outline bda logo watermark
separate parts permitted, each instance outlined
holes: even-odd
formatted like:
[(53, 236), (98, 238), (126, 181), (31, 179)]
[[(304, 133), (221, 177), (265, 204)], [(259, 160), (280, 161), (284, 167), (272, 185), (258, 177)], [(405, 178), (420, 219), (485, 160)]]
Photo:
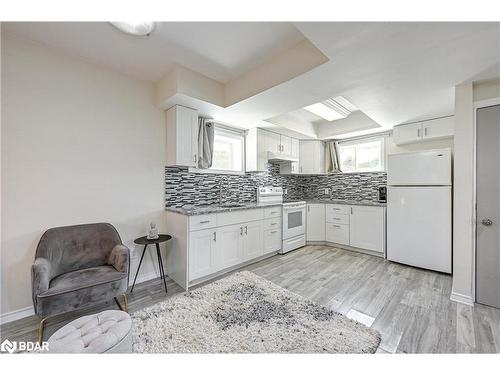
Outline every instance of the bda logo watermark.
[(44, 351), (49, 351), (49, 342), (42, 342), (41, 344), (33, 342), (27, 341), (29, 342), (19, 341), (21, 342), (11, 341), (7, 339), (0, 344), (0, 352), (7, 352), (11, 354), (17, 351), (22, 352), (31, 352), (35, 351), (39, 352)]
[(11, 341), (7, 339), (5, 340), (4, 340), (0, 346), (0, 351), (5, 352), (11, 353), (11, 354), (16, 351), (17, 346), (17, 342), (11, 342)]

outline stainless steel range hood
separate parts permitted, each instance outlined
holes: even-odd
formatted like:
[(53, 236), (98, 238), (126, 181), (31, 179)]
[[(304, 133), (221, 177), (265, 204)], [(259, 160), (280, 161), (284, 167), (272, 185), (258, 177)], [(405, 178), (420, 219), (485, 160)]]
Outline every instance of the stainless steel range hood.
[(268, 161), (281, 162), (296, 162), (300, 161), (295, 157), (291, 155), (287, 154), (276, 153), (272, 152), (268, 152)]

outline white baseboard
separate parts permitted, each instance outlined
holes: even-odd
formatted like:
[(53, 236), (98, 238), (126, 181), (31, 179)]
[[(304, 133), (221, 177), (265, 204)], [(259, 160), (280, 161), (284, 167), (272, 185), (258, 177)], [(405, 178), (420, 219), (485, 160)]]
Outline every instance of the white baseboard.
[[(32, 305), (28, 307), (23, 308), (13, 311), (4, 313), (0, 315), (0, 324), (3, 324), (11, 322), (27, 317), (35, 315)], [(136, 283), (137, 284), (159, 277), (159, 272), (153, 272), (146, 274), (139, 274)], [(131, 276), (129, 279), (129, 286), (131, 286), (133, 282), (133, 278)]]
[(1, 313), (0, 320), (0, 324), (3, 324), (18, 320), (27, 317), (34, 315), (34, 310), (32, 306), (31, 306), (23, 308), (2, 314)]
[(458, 293), (452, 291), (451, 295), (450, 296), (450, 300), (451, 300), (458, 303), (465, 304), (470, 306), (474, 306), (474, 302), (472, 296), (470, 296)]

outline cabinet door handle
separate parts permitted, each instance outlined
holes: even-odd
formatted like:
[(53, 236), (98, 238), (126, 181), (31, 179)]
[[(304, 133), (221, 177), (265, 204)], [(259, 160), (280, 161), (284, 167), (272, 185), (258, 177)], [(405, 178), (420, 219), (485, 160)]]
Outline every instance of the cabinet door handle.
[(353, 208), (351, 206), (350, 210), (352, 216), (353, 213)]
[(277, 233), (277, 231), (275, 230), (270, 232), (272, 234)]
[(424, 136), (427, 136), (428, 129), (426, 126), (424, 129)]
[(248, 229), (246, 225), (245, 227), (245, 235), (249, 234), (248, 233)]
[(217, 240), (216, 232), (214, 230), (213, 235), (213, 241), (216, 242)]
[(243, 234), (243, 227), (240, 227), (240, 236), (244, 235)]
[(275, 226), (273, 225), (277, 225), (277, 223), (270, 223), (270, 225)]
[(333, 227), (340, 228), (340, 225), (333, 225)]
[(193, 160), (196, 164), (197, 158), (196, 153), (193, 158)]
[(210, 220), (203, 220), (205, 221), (200, 221), (200, 224), (203, 224), (210, 223)]
[(310, 206), (308, 206), (308, 212), (310, 212)]
[(420, 138), (420, 128), (418, 128), (417, 131), (417, 137)]

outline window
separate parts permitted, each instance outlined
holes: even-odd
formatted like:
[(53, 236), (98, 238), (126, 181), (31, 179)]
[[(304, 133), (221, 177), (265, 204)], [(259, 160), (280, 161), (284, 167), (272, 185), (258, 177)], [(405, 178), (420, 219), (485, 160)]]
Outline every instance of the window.
[(343, 142), (339, 144), (339, 154), (341, 170), (344, 172), (363, 172), (384, 171), (384, 137), (378, 137), (363, 140)]
[(210, 169), (216, 171), (237, 172), (241, 173), (245, 170), (243, 169), (244, 159), (244, 134), (236, 131), (229, 130), (216, 126), (214, 137), (214, 145), (212, 165)]

